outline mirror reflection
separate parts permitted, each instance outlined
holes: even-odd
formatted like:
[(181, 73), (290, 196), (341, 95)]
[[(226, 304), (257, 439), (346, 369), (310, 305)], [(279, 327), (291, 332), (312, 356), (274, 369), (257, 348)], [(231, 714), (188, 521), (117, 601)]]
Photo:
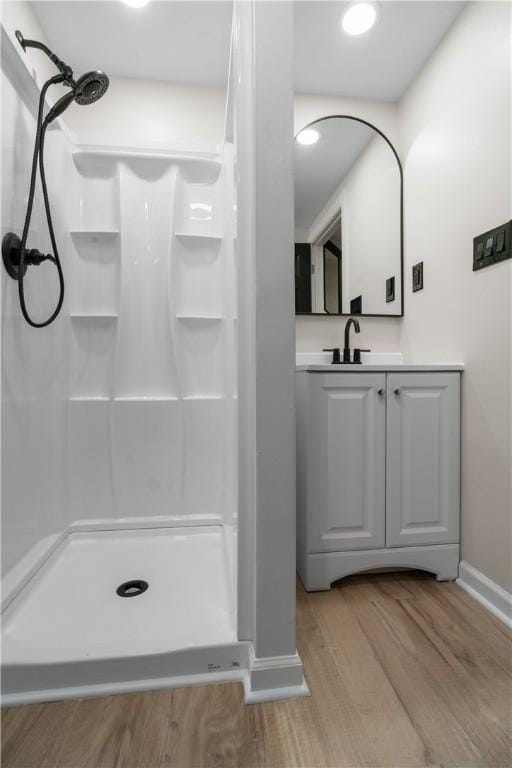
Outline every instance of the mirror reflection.
[(315, 121), (296, 136), (294, 152), (295, 194), (295, 282), (297, 314), (322, 314), (329, 315), (350, 314), (398, 316), (402, 314), (402, 180), (400, 163), (390, 142), (374, 127), (359, 119), (346, 116), (334, 116)]

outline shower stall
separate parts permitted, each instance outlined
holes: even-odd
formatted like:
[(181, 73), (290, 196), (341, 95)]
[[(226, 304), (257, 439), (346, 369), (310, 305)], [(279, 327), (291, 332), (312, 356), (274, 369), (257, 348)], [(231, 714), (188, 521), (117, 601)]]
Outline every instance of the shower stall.
[[(238, 381), (242, 381), (242, 403), (251, 396), (239, 368), (238, 349), (245, 355), (251, 342), (239, 339), (240, 292), (250, 279), (249, 267), (237, 265), (242, 240), (235, 212), (244, 208), (239, 186), (245, 151), (236, 145), (237, 115), (221, 147), (128, 147), (86, 142), (56, 120), (48, 128), (45, 153), (54, 225), (67, 281), (63, 310), (48, 329), (32, 329), (21, 316), (13, 281), (2, 274), (3, 568), (2, 614), (4, 703), (17, 703), (202, 682), (244, 680), (248, 700), (283, 695), (302, 695), (306, 690), (293, 635), (293, 605), (283, 606), (284, 638), (258, 652), (258, 604), (255, 541), (258, 535), (257, 514), (242, 502), (247, 491), (248, 434), (239, 415)], [(3, 158), (2, 233), (22, 230), (35, 126), (37, 87), (9, 29), (2, 26), (2, 150)], [(42, 318), (58, 301), (58, 282), (50, 262), (28, 270), (24, 292), (33, 317)], [(37, 194), (28, 242), (50, 250), (42, 201)], [(231, 64), (240, 53), (240, 36), (250, 34), (250, 16), (240, 7)], [(240, 320), (244, 334), (249, 325), (250, 304), (243, 303)], [(281, 579), (293, 585), (293, 560)]]

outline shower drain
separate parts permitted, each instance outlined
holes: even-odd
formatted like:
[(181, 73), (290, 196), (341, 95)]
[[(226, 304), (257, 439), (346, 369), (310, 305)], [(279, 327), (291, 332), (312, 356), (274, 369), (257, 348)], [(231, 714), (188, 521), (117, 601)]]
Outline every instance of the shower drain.
[(130, 597), (137, 596), (144, 593), (148, 589), (149, 585), (146, 581), (138, 579), (134, 580), (131, 580), (123, 583), (117, 588), (116, 592), (118, 596), (123, 597)]

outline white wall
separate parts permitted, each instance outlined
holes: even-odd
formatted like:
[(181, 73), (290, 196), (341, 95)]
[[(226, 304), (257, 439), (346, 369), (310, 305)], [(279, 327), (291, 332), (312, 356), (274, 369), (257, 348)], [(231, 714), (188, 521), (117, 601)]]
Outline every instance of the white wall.
[[(397, 106), (393, 103), (304, 94), (296, 94), (294, 100), (294, 131), (295, 135), (307, 124), (322, 117), (330, 115), (351, 115), (367, 120), (383, 131), (395, 146), (399, 137)], [(296, 348), (298, 352), (319, 351), (324, 347), (343, 346), (343, 334), (346, 318), (342, 317), (338, 318), (315, 316), (309, 317), (301, 316), (296, 318)], [(400, 318), (363, 318), (361, 320), (361, 333), (358, 339), (358, 344), (363, 347), (370, 348), (374, 351), (398, 351), (400, 343)]]
[[(511, 135), (510, 112), (511, 77), (510, 60), (511, 6), (506, 2), (470, 2), (400, 104), (401, 152), (405, 176), (405, 212), (406, 309), (400, 345), (410, 362), (461, 360), (467, 365), (463, 378), (462, 427), (462, 558), (508, 591), (512, 589), (511, 560), (511, 282), (511, 261), (472, 273), (472, 237), (511, 218)], [(424, 260), (424, 291), (411, 294), (411, 264)]]
[(211, 86), (186, 85), (156, 81), (122, 78), (111, 78), (109, 90), (103, 98), (93, 105), (85, 106), (74, 104), (66, 111), (64, 119), (66, 124), (74, 134), (79, 134), (82, 140), (90, 140), (94, 143), (99, 137), (104, 144), (119, 145), (150, 146), (154, 144), (176, 145), (219, 144), (223, 143), (226, 93), (224, 89)]

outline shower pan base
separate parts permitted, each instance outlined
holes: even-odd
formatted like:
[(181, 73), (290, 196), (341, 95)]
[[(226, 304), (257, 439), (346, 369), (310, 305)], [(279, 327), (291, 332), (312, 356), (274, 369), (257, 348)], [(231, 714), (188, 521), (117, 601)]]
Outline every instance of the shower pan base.
[[(248, 645), (236, 640), (233, 587), (229, 577), (224, 530), (218, 526), (70, 533), (3, 613), (3, 704), (12, 704), (219, 681), (242, 680), (248, 665)], [(148, 582), (148, 588), (124, 600), (115, 590), (131, 580)]]

